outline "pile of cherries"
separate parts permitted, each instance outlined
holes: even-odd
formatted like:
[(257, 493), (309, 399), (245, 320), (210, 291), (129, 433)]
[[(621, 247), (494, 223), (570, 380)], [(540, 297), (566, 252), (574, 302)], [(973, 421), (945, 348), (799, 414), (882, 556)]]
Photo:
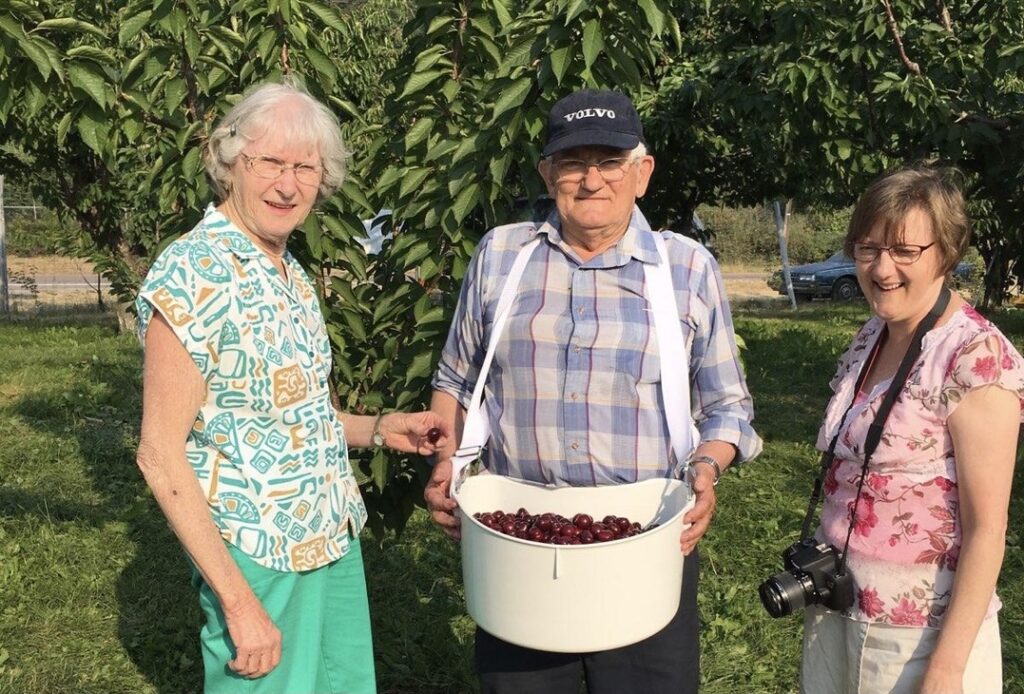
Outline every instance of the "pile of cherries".
[(487, 527), (503, 534), (530, 541), (556, 545), (570, 545), (600, 543), (631, 537), (654, 528), (658, 524), (653, 524), (645, 528), (627, 518), (608, 515), (596, 522), (591, 515), (579, 512), (570, 519), (555, 513), (530, 514), (524, 507), (515, 512), (494, 511), (473, 513), (474, 518)]

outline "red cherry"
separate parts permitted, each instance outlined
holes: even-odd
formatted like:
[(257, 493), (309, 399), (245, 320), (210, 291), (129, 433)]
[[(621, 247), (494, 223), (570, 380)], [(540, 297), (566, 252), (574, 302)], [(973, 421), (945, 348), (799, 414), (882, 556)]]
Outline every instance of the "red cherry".
[(574, 525), (581, 530), (587, 529), (592, 525), (593, 521), (592, 517), (587, 514), (580, 513), (575, 515), (573, 518)]
[(608, 530), (601, 530), (595, 534), (595, 539), (599, 542), (605, 542), (610, 541), (614, 539), (614, 535)]
[(594, 542), (595, 540), (593, 533), (589, 529), (585, 529), (580, 531), (579, 539), (582, 544), (589, 544)]
[(435, 427), (429, 429), (426, 435), (427, 440), (431, 444), (435, 444), (439, 441), (443, 434), (442, 429)]

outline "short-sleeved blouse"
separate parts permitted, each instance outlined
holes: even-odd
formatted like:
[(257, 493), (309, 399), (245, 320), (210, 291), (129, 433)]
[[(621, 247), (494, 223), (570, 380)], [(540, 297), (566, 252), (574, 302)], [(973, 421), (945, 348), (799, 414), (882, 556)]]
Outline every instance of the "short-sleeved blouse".
[[(891, 412), (880, 443), (872, 457), (859, 504), (849, 549), (848, 566), (855, 583), (856, 601), (844, 615), (862, 621), (914, 627), (939, 627), (948, 604), (961, 545), (961, 530), (955, 454), (947, 421), (967, 391), (994, 384), (1015, 393), (1024, 407), (1024, 360), (999, 330), (966, 303), (945, 323), (926, 334), (921, 354)], [(841, 549), (845, 542), (863, 462), (862, 448), (869, 426), (891, 382), (883, 381), (850, 408), (836, 446), (836, 459), (825, 479), (825, 495), (818, 538)], [(826, 451), (843, 415), (854, 398), (857, 378), (885, 323), (874, 317), (865, 324), (839, 362), (838, 373), (831, 383), (834, 393), (818, 436), (817, 447)], [(991, 615), (1002, 605), (994, 593), (987, 612)]]
[(316, 568), (342, 557), (366, 521), (366, 512), (350, 464), (342, 425), (332, 404), (328, 384), (331, 362), (330, 345), (316, 293), (300, 266), (289, 253), (285, 257), (287, 280), (251, 241), (211, 204), (198, 226), (163, 250), (142, 285), (136, 305), (142, 341), (155, 311), (163, 315), (198, 367), (207, 384), (207, 395), (186, 442), (186, 455), (207, 498), (211, 514), (224, 539), (266, 567), (282, 571), (302, 571)]

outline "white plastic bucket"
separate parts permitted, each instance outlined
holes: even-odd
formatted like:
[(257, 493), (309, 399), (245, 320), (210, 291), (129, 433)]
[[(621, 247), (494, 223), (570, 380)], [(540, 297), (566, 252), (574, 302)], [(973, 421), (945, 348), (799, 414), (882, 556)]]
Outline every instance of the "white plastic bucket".
[[(656, 479), (630, 484), (596, 487), (550, 487), (483, 473), (466, 479), (455, 494), (461, 513), (463, 578), (469, 615), (486, 631), (513, 644), (553, 652), (594, 652), (636, 643), (665, 627), (678, 610), (684, 559), (679, 546), (683, 515), (693, 504), (693, 496), (687, 483), (670, 479)], [(532, 514), (550, 512), (568, 516), (584, 512), (598, 519), (606, 515), (624, 516), (644, 526), (657, 522), (658, 526), (630, 538), (586, 545), (546, 545), (508, 536), (488, 528), (472, 517), (475, 512), (515, 511), (522, 506)]]

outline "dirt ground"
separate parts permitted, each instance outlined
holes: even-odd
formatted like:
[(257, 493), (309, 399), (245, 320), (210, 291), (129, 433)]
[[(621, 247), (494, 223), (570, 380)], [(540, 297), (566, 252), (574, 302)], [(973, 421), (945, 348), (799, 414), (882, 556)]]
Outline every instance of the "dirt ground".
[[(96, 276), (89, 261), (59, 256), (41, 256), (13, 257), (7, 258), (7, 270), (12, 275), (11, 286), (11, 300), (16, 309), (25, 309), (36, 303), (46, 306), (59, 305), (96, 305), (96, 290), (83, 285), (82, 289), (51, 289), (39, 288), (35, 299), (25, 294), (13, 278), (20, 273), (29, 276), (41, 284), (47, 277), (82, 278), (94, 287)], [(766, 272), (762, 278), (751, 278), (752, 274), (762, 273), (761, 267), (733, 267), (723, 267), (726, 293), (730, 299), (752, 299), (779, 296), (765, 284)], [(104, 300), (109, 299), (104, 292)]]
[(95, 277), (91, 263), (84, 260), (59, 256), (13, 256), (8, 258), (8, 272), (30, 272), (38, 276), (49, 275), (81, 275), (90, 279)]

